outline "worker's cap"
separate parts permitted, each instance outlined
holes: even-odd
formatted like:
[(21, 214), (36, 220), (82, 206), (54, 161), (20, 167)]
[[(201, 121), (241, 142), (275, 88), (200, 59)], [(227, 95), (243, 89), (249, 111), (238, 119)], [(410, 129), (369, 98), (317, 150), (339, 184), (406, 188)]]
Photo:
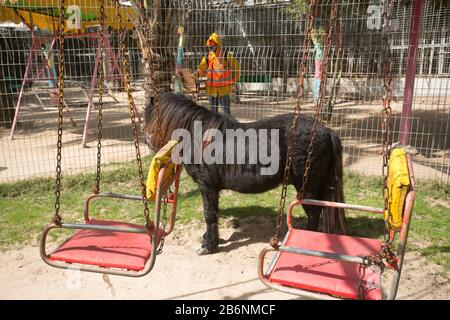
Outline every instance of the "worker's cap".
[(219, 38), (219, 35), (215, 32), (211, 34), (206, 43), (206, 46), (221, 46), (221, 42)]

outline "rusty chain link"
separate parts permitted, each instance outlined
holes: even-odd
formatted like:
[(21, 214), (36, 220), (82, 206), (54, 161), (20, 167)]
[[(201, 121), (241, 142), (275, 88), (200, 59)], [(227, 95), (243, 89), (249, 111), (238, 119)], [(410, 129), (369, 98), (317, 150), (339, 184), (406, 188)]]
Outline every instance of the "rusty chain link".
[(125, 48), (124, 37), (122, 27), (122, 17), (120, 11), (120, 5), (119, 0), (115, 0), (114, 2), (116, 10), (116, 16), (118, 23), (119, 50), (122, 63), (123, 72), (125, 89), (127, 94), (129, 110), (132, 128), (132, 134), (135, 148), (135, 152), (139, 176), (141, 188), (142, 199), (144, 206), (144, 215), (146, 222), (146, 228), (151, 234), (154, 230), (154, 225), (150, 218), (147, 198), (146, 195), (146, 186), (142, 166), (142, 162), (139, 145), (138, 136), (138, 132), (136, 124), (136, 107), (131, 91), (130, 80), (128, 68), (128, 61), (125, 55)]
[[(154, 108), (156, 114), (157, 136), (156, 142), (156, 146), (159, 150), (162, 146), (163, 148), (164, 141), (163, 139), (164, 135), (162, 131), (162, 125), (161, 121), (160, 112), (157, 99), (156, 76), (154, 67), (155, 63), (155, 55), (152, 49), (152, 44), (149, 37), (146, 38), (146, 43), (150, 56), (149, 66), (150, 76), (151, 100), (152, 108)], [(163, 223), (163, 229), (160, 241), (160, 245), (157, 252), (158, 255), (162, 253), (165, 241), (165, 231), (167, 220), (167, 208), (168, 194), (166, 190), (162, 200), (163, 202), (163, 213), (162, 217)]]
[(365, 297), (366, 287), (363, 283), (368, 282), (363, 278), (365, 277), (367, 268), (374, 267), (374, 266), (379, 268), (381, 275), (384, 271), (384, 265), (382, 257), (379, 255), (369, 255), (371, 256), (366, 256), (362, 257), (365, 261), (361, 264), (359, 264), (359, 276), (358, 295), (358, 299), (361, 300), (365, 300)]
[[(160, 115), (160, 111), (158, 105), (157, 99), (156, 76), (154, 67), (155, 63), (155, 59), (156, 55), (152, 50), (152, 44), (151, 37), (147, 36), (144, 40), (145, 40), (145, 45), (148, 52), (149, 56), (144, 58), (149, 67), (150, 91), (151, 89), (150, 95), (151, 105), (156, 114), (156, 122), (157, 136), (155, 148), (162, 148), (164, 142), (163, 139), (162, 125)], [(161, 236), (159, 250), (158, 248), (157, 254), (161, 254), (164, 246), (166, 221), (167, 203), (167, 191), (163, 197), (163, 231)], [(146, 15), (145, 14), (140, 16), (141, 18), (141, 24), (143, 27), (144, 31), (150, 31), (149, 25), (145, 19)], [(145, 8), (142, 0), (137, 1), (138, 10), (145, 13)], [(146, 34), (150, 34), (152, 32), (143, 32)]]
[(365, 292), (364, 279), (366, 271), (368, 265), (364, 263), (363, 264), (359, 264), (359, 278), (358, 295), (358, 299), (361, 300), (365, 300)]
[(104, 51), (105, 17), (104, 8), (105, 4), (105, 0), (100, 0), (100, 31), (99, 46), (98, 75), (98, 82), (97, 82), (99, 98), (98, 103), (98, 122), (97, 135), (98, 139), (97, 146), (97, 156), (96, 179), (96, 185), (93, 191), (97, 195), (100, 191), (101, 167), (101, 158), (102, 136), (103, 103), (104, 79)]
[(300, 197), (303, 199), (305, 195), (305, 189), (308, 182), (309, 174), (311, 163), (311, 158), (313, 151), (313, 146), (315, 138), (317, 125), (318, 124), (323, 102), (323, 97), (326, 91), (326, 87), (327, 69), (331, 43), (332, 43), (332, 35), (337, 15), (337, 7), (338, 5), (337, 0), (333, 0), (331, 12), (330, 17), (328, 30), (323, 49), (324, 53), (322, 65), (322, 71), (320, 77), (320, 84), (319, 89), (318, 98), (316, 102), (316, 109), (314, 117), (313, 126), (311, 130), (311, 134), (308, 147), (307, 159), (305, 164), (305, 168), (302, 185), (300, 193)]
[[(387, 181), (389, 173), (389, 160), (392, 143), (392, 110), (391, 106), (392, 92), (392, 83), (391, 56), (390, 49), (392, 37), (392, 0), (386, 0), (385, 3), (382, 16), (384, 21), (383, 33), (382, 38), (383, 47), (381, 52), (382, 56), (382, 75), (383, 79), (382, 116), (382, 158), (383, 156), (382, 172), (384, 184), (383, 190), (384, 210), (390, 214), (389, 209), (389, 198)], [(379, 255), (365, 257), (369, 263), (360, 266), (360, 282), (358, 290), (360, 299), (364, 299), (364, 287), (363, 283), (365, 270), (369, 264), (374, 264), (380, 267), (382, 273), (384, 269), (385, 263), (396, 269), (397, 265), (396, 255), (393, 251), (392, 241), (389, 230), (388, 225), (386, 224), (384, 236), (384, 243), (382, 243), (382, 249)], [(364, 271), (361, 275), (361, 268), (363, 267)]]
[(162, 216), (163, 224), (162, 228), (163, 232), (160, 240), (160, 244), (158, 249), (157, 252), (158, 255), (162, 253), (165, 241), (165, 233), (167, 222), (167, 203), (169, 199), (168, 194), (170, 194), (170, 189), (169, 187), (168, 192), (165, 193), (163, 199), (163, 214)]
[[(304, 82), (305, 75), (308, 71), (308, 67), (307, 64), (310, 46), (311, 44), (311, 37), (314, 21), (314, 14), (315, 0), (311, 0), (309, 5), (309, 9), (308, 18), (306, 26), (306, 34), (304, 39), (303, 48), (303, 54), (300, 66), (300, 72), (297, 95), (297, 104), (294, 112), (296, 111), (300, 112), (301, 99), (304, 98), (305, 92), (305, 86)], [(293, 121), (292, 125), (297, 125)]]
[[(156, 143), (155, 147), (158, 149), (162, 147), (163, 139), (162, 127), (161, 122), (160, 115), (160, 111), (157, 104), (157, 98), (156, 75), (154, 67), (156, 54), (152, 51), (153, 45), (150, 36), (146, 36), (144, 40), (146, 47), (144, 51), (148, 52), (148, 56), (144, 55), (145, 64), (149, 66), (149, 75), (148, 79), (150, 80), (150, 96), (151, 104), (154, 109), (156, 114), (157, 136)], [(146, 19), (146, 10), (144, 5), (143, 0), (139, 0), (137, 3), (138, 10), (144, 14), (140, 15), (140, 22), (144, 32), (147, 35), (152, 33), (149, 24)]]
[(59, 99), (58, 112), (58, 127), (57, 154), (56, 179), (55, 193), (56, 195), (55, 206), (55, 213), (52, 219), (52, 222), (60, 226), (62, 219), (59, 213), (61, 205), (60, 201), (61, 189), (61, 171), (62, 149), (62, 133), (63, 119), (64, 97), (64, 50), (64, 38), (65, 16), (65, 4), (64, 0), (60, 0), (59, 13), (58, 38), (59, 42), (58, 81), (58, 95)]
[(303, 43), (303, 55), (300, 67), (300, 72), (299, 83), (297, 93), (297, 104), (294, 110), (293, 119), (288, 138), (288, 146), (286, 164), (284, 169), (283, 182), (279, 205), (279, 209), (276, 224), (276, 228), (274, 236), (270, 240), (269, 244), (276, 250), (279, 246), (281, 227), (285, 210), (285, 205), (289, 180), (290, 170), (292, 162), (294, 133), (297, 131), (297, 124), (301, 109), (301, 100), (304, 96), (305, 92), (304, 83), (304, 76), (307, 71), (307, 64), (308, 56), (311, 44), (311, 35), (314, 19), (314, 12), (315, 0), (311, 0), (309, 4), (309, 9), (308, 18), (306, 26), (306, 34)]
[[(382, 124), (382, 155), (383, 159), (382, 172), (384, 184), (383, 194), (384, 202), (384, 209), (390, 216), (389, 205), (389, 194), (387, 181), (389, 173), (389, 160), (391, 149), (393, 136), (392, 131), (392, 110), (391, 106), (392, 92), (392, 83), (391, 56), (390, 47), (392, 39), (392, 23), (391, 19), (392, 5), (392, 0), (388, 0), (383, 11), (383, 15), (385, 22), (383, 36), (383, 45), (382, 55), (383, 63), (382, 67), (383, 83), (383, 95)], [(386, 228), (385, 237), (385, 241), (390, 241), (388, 233), (388, 228)]]

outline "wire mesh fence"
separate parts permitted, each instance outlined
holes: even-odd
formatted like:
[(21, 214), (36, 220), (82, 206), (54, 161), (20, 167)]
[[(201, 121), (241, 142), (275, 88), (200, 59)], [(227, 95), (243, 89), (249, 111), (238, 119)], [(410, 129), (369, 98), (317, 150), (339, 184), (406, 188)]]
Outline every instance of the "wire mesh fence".
[[(206, 86), (207, 78), (198, 71), (199, 64), (207, 54), (206, 41), (213, 32), (218, 34), (224, 50), (238, 60), (240, 68), (233, 72), (236, 82), (230, 95), (232, 116), (242, 121), (252, 121), (281, 113), (292, 112), (295, 105), (305, 34), (307, 1), (223, 0), (148, 0), (146, 13), (153, 23), (150, 32), (146, 34), (153, 46), (157, 85), (160, 91), (179, 90), (176, 73), (177, 58), (181, 69), (179, 75), (184, 93), (206, 107), (210, 108)], [(59, 54), (58, 34), (59, 0), (0, 0), (0, 145), (0, 183), (38, 176), (52, 176), (56, 166), (56, 148), (58, 93), (57, 86)], [(333, 26), (322, 117), (341, 137), (344, 145), (346, 169), (381, 176), (381, 105), (383, 78), (382, 68), (385, 30), (385, 1), (349, 0), (339, 1), (336, 22)], [(411, 146), (417, 150), (415, 158), (416, 177), (448, 183), (450, 174), (450, 97), (450, 2), (445, 0), (426, 0), (423, 4), (411, 122)], [(99, 52), (101, 36), (99, 26), (100, 0), (79, 0), (66, 4), (65, 61), (65, 95), (63, 147), (63, 169), (65, 173), (94, 171), (96, 163)], [(105, 83), (102, 155), (104, 163), (113, 168), (118, 168), (135, 157), (126, 95), (123, 82), (123, 67), (119, 58), (118, 24), (113, 1), (107, 0), (105, 4), (107, 31), (103, 34)], [(390, 48), (394, 78), (393, 89), (394, 141), (398, 140), (402, 112), (412, 16), (412, 1), (393, 1), (391, 16)], [(141, 120), (145, 101), (146, 73), (140, 42), (138, 16), (134, 2), (120, 1), (127, 57), (130, 62), (131, 84)], [(329, 26), (332, 1), (316, 1), (313, 44), (307, 55), (306, 96), (302, 101), (302, 113), (313, 115), (318, 79), (321, 73), (324, 36)], [(183, 55), (181, 61), (178, 52), (180, 26), (184, 27)], [(142, 144), (143, 154), (149, 154), (149, 149)]]

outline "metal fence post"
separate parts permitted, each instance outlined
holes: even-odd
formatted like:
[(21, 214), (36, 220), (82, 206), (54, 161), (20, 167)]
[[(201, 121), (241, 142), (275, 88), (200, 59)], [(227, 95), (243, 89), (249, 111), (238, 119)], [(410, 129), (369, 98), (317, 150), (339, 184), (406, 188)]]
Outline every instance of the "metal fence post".
[(408, 57), (404, 93), (404, 100), (403, 104), (400, 128), (400, 143), (405, 145), (409, 144), (411, 135), (412, 105), (414, 90), (416, 67), (416, 61), (419, 38), (421, 16), (423, 5), (423, 0), (414, 0), (412, 12), (410, 34)]

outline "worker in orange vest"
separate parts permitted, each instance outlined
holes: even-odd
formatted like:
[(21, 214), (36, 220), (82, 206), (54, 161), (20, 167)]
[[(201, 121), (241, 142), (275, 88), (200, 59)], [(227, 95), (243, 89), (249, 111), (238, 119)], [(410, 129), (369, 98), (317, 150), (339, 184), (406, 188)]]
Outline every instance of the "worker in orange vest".
[(232, 92), (234, 83), (240, 80), (240, 65), (239, 63), (228, 50), (222, 49), (222, 45), (218, 35), (215, 31), (209, 38), (206, 43), (206, 47), (208, 52), (202, 59), (197, 68), (197, 75), (201, 77), (207, 76), (206, 89), (212, 111), (217, 113), (219, 105), (222, 106), (224, 113), (230, 115), (230, 95)]

